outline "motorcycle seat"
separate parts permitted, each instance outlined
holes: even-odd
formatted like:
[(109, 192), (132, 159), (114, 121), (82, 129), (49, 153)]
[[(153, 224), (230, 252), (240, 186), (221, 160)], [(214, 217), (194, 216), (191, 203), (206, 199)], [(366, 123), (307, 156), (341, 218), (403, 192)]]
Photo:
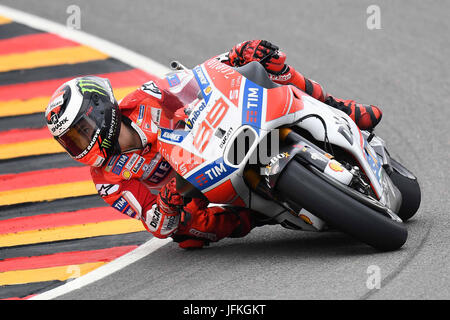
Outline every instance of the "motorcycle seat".
[(251, 81), (264, 88), (269, 89), (280, 87), (281, 85), (274, 82), (270, 79), (268, 74), (264, 67), (258, 62), (253, 61), (243, 66), (235, 68), (235, 70), (245, 77)]

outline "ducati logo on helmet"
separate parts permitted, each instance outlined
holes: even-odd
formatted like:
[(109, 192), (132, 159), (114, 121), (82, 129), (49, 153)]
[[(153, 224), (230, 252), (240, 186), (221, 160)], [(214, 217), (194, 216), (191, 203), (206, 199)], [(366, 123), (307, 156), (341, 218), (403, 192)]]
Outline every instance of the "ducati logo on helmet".
[(60, 108), (58, 106), (58, 110), (53, 111), (53, 110), (48, 114), (47, 118), (47, 122), (51, 124), (56, 124), (58, 122), (59, 118), (58, 113)]

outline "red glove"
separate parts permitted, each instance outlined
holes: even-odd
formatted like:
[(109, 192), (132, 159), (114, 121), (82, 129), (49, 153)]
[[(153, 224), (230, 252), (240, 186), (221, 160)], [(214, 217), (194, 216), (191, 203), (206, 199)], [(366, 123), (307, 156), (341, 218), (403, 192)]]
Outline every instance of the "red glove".
[(255, 61), (260, 62), (268, 72), (275, 74), (281, 73), (285, 66), (286, 55), (279, 50), (278, 46), (274, 45), (267, 41), (263, 40), (252, 40), (243, 42), (233, 47), (229, 52), (229, 61), (231, 65), (237, 67), (242, 66), (250, 62)]
[(174, 177), (170, 182), (163, 187), (157, 197), (156, 202), (151, 209), (147, 211), (143, 218), (144, 226), (155, 236), (159, 238), (166, 238), (176, 231), (180, 222), (180, 212), (184, 201), (182, 196), (176, 191), (176, 181)]

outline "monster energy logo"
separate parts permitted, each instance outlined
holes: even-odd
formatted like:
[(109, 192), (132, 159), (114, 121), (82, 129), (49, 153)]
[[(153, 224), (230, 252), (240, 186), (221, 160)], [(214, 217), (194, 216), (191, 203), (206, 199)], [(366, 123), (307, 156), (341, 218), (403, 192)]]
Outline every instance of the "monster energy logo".
[(82, 95), (86, 92), (93, 92), (106, 96), (108, 96), (107, 92), (106, 92), (104, 87), (94, 80), (90, 79), (83, 78), (83, 79), (78, 80), (77, 85)]
[(110, 148), (112, 146), (112, 142), (110, 140), (106, 139), (104, 139), (101, 144), (101, 147), (104, 148)]

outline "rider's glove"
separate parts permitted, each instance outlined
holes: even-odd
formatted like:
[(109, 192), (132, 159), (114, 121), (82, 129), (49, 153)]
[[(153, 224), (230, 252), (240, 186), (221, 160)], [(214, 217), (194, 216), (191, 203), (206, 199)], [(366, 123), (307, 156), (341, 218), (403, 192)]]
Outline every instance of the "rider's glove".
[(256, 61), (261, 63), (269, 73), (278, 74), (285, 68), (286, 55), (276, 46), (265, 40), (249, 40), (241, 43), (235, 46), (229, 51), (228, 56), (230, 64), (235, 67), (239, 67), (253, 61)]
[(163, 187), (157, 197), (156, 202), (151, 209), (147, 211), (144, 218), (144, 222), (149, 231), (155, 236), (159, 238), (166, 238), (176, 231), (180, 222), (180, 213), (184, 203), (183, 197), (177, 192), (175, 177), (170, 182)]

